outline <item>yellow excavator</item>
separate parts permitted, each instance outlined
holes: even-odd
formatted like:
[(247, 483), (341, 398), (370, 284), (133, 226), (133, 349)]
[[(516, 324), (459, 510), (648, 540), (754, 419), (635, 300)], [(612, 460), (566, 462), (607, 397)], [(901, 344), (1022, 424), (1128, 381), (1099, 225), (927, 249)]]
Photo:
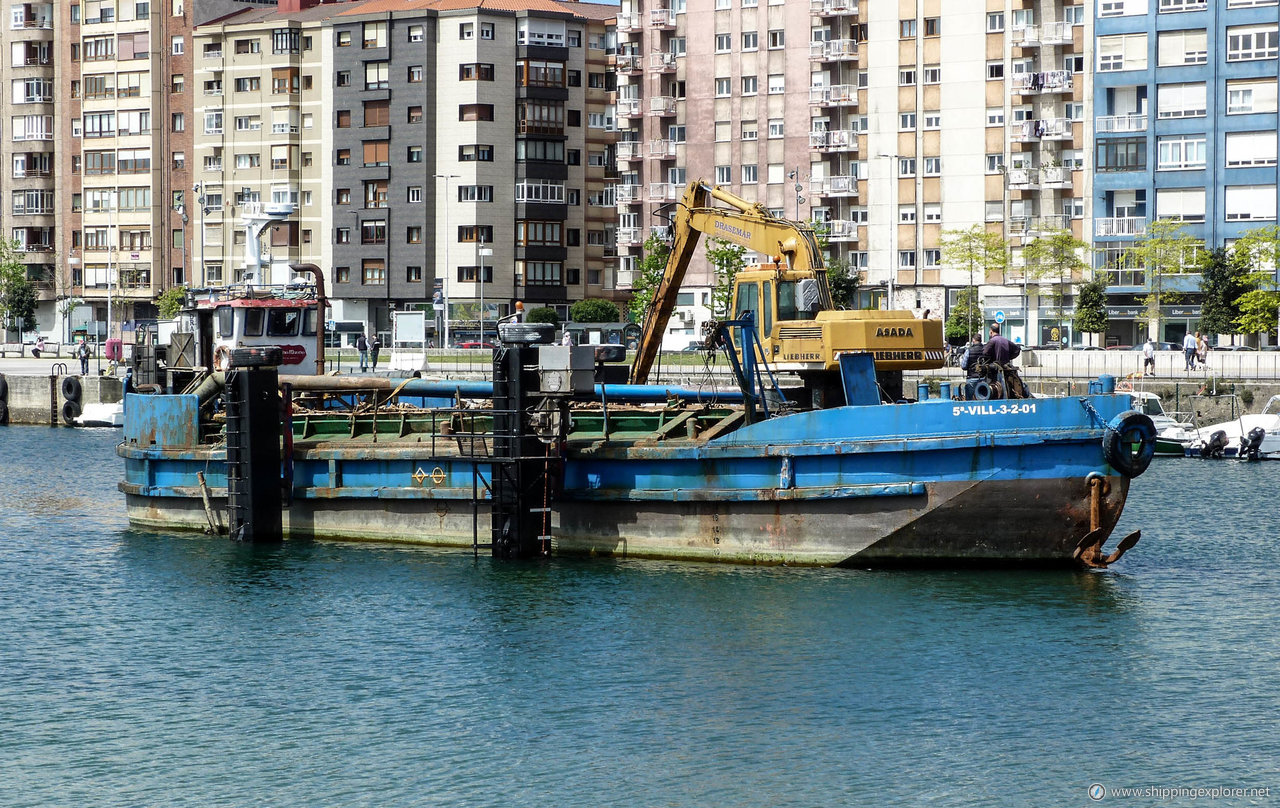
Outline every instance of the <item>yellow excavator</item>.
[[(734, 277), (731, 312), (738, 316), (752, 311), (758, 331), (762, 358), (773, 370), (795, 372), (814, 396), (814, 404), (822, 407), (839, 388), (839, 353), (872, 353), (882, 386), (895, 397), (901, 396), (901, 371), (942, 368), (946, 362), (942, 321), (920, 320), (909, 311), (835, 310), (820, 250), (813, 230), (804, 224), (774, 216), (759, 203), (751, 203), (719, 187), (711, 187), (700, 180), (689, 183), (672, 218), (673, 242), (668, 261), (645, 321), (631, 373), (632, 383), (645, 383), (657, 355), (681, 285), (700, 236), (706, 234), (775, 258), (772, 265), (753, 265), (739, 271)], [(712, 206), (713, 198), (729, 207)]]

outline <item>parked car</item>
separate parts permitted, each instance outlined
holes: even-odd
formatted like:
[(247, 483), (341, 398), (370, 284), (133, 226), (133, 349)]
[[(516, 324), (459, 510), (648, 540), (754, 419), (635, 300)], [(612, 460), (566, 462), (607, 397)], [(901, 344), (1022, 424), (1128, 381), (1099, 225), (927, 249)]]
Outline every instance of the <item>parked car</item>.
[[(1155, 345), (1155, 349), (1159, 351), (1181, 351), (1182, 347), (1180, 343), (1168, 342), (1157, 342)], [(1138, 351), (1142, 351), (1145, 347), (1145, 343), (1133, 346), (1133, 350)]]
[(1120, 351), (1131, 350), (1134, 346), (1126, 345), (1116, 345), (1112, 346), (1107, 346), (1105, 350), (1112, 351)]
[(704, 341), (693, 341), (683, 348), (682, 347), (681, 352), (695, 352), (702, 351), (704, 346)]
[(458, 343), (457, 347), (461, 349), (492, 349), (496, 346), (489, 342), (469, 341), (467, 342)]
[(1232, 351), (1236, 352), (1245, 351), (1255, 351), (1258, 349), (1245, 345), (1215, 345), (1212, 349), (1216, 351)]

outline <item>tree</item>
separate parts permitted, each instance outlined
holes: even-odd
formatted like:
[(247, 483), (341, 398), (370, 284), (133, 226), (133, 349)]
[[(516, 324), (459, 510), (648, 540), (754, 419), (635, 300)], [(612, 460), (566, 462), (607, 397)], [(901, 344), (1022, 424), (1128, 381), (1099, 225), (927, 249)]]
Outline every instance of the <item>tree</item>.
[(1103, 334), (1108, 330), (1109, 322), (1106, 305), (1106, 293), (1107, 283), (1105, 277), (1095, 276), (1094, 279), (1082, 285), (1079, 290), (1076, 301), (1074, 327), (1077, 332), (1084, 333)]
[(15, 329), (20, 333), (34, 330), (37, 326), (34, 317), (37, 301), (35, 289), (28, 279), (26, 265), (18, 258), (20, 246), (16, 240), (0, 239), (0, 333)]
[(1201, 289), (1203, 293), (1202, 314), (1198, 324), (1199, 329), (1207, 334), (1235, 334), (1237, 327), (1236, 321), (1240, 316), (1239, 299), (1251, 289), (1247, 279), (1249, 272), (1244, 252), (1228, 253), (1225, 249), (1219, 248), (1207, 253), (1201, 269), (1202, 276)]
[(959, 291), (945, 326), (945, 336), (948, 341), (957, 344), (967, 343), (972, 335), (979, 333), (983, 320), (983, 314), (978, 299), (976, 287), (968, 287)]
[(657, 234), (651, 234), (644, 243), (642, 253), (638, 259), (635, 274), (632, 280), (632, 298), (628, 306), (631, 322), (642, 323), (652, 302), (656, 290), (664, 275), (670, 252), (670, 246), (667, 241)]
[(559, 328), (560, 322), (559, 317), (555, 310), (549, 307), (539, 307), (529, 311), (524, 318), (525, 322), (538, 323), (549, 323)]
[(709, 238), (705, 250), (708, 262), (714, 267), (715, 282), (712, 295), (713, 316), (723, 318), (727, 316), (732, 301), (734, 277), (745, 265), (746, 248), (740, 245), (716, 238)]
[(851, 308), (856, 304), (861, 278), (861, 273), (852, 267), (848, 259), (844, 257), (830, 259), (827, 263), (826, 268), (833, 306), (838, 309), (846, 309)]
[(1042, 234), (1023, 246), (1023, 255), (1028, 275), (1039, 280), (1050, 279), (1051, 299), (1057, 315), (1056, 320), (1060, 330), (1062, 325), (1066, 291), (1073, 276), (1088, 269), (1090, 265), (1080, 256), (1090, 249), (1088, 244), (1076, 238), (1069, 230), (1059, 230)]
[(182, 286), (173, 286), (161, 293), (156, 302), (160, 319), (171, 319), (177, 315), (184, 305), (186, 297), (186, 288)]
[(1280, 226), (1267, 226), (1247, 231), (1232, 246), (1231, 258), (1244, 277), (1245, 290), (1235, 301), (1239, 311), (1235, 323), (1241, 333), (1274, 332), (1277, 327), (1277, 308), (1280, 303), (1280, 283), (1277, 278), (1277, 268), (1280, 264)]
[(1160, 307), (1163, 301), (1175, 300), (1179, 294), (1166, 288), (1165, 276), (1187, 274), (1200, 269), (1200, 255), (1204, 248), (1204, 243), (1182, 230), (1181, 221), (1158, 218), (1149, 224), (1146, 233), (1137, 239), (1127, 256), (1132, 262), (1144, 268), (1147, 291), (1144, 301), (1151, 326), (1159, 339), (1159, 326), (1162, 316)]
[(597, 298), (587, 298), (576, 302), (570, 307), (570, 318), (573, 322), (584, 323), (611, 323), (620, 321), (621, 317), (617, 306), (610, 301)]
[[(941, 245), (944, 263), (956, 269), (968, 270), (970, 279), (967, 298), (972, 303), (967, 308), (968, 314), (961, 330), (966, 341), (970, 334), (977, 333), (982, 323), (982, 312), (977, 303), (977, 286), (975, 273), (981, 269), (985, 280), (986, 273), (1006, 270), (1008, 263), (1007, 243), (1000, 234), (987, 231), (983, 225), (977, 224), (966, 230), (948, 230), (943, 232)], [(948, 336), (950, 337), (950, 318)]]

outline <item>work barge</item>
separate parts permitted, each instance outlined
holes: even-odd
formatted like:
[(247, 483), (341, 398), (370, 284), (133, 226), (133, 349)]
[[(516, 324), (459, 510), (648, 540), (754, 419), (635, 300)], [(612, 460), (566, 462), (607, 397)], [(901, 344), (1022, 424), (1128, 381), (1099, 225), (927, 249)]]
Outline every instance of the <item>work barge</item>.
[(612, 383), (610, 348), (549, 345), (550, 334), (524, 323), (508, 331), (494, 353), (492, 382), (279, 375), (271, 347), (232, 350), (227, 371), (194, 373), (180, 386), (155, 384), (126, 392), (122, 490), (131, 522), (141, 526), (229, 533), (238, 538), (388, 541), (487, 551), (505, 559), (563, 555), (824, 566), (972, 562), (1107, 565), (1137, 541), (1135, 532), (1108, 555), (1102, 549), (1121, 515), (1131, 480), (1146, 468), (1149, 421), (1103, 378), (1081, 397), (972, 401), (946, 383), (936, 396), (921, 384), (913, 397), (887, 400), (871, 353), (841, 354), (837, 384), (826, 386), (822, 407), (781, 386), (751, 350), (732, 350), (758, 341), (749, 318), (727, 323), (719, 344), (739, 383), (733, 391)]

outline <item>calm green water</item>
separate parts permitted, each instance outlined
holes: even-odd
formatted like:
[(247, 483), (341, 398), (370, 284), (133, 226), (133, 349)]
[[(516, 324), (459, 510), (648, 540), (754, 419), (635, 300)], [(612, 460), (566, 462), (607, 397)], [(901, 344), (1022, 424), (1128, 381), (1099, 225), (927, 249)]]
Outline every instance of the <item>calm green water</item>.
[[(1142, 526), (1144, 539), (1116, 570), (1103, 573), (982, 571), (940, 572), (762, 569), (627, 562), (500, 564), (468, 555), (387, 546), (302, 544), (260, 550), (193, 535), (159, 535), (129, 530), (117, 492), (116, 433), (8, 427), (0, 440), (0, 805), (375, 806), (753, 806), (1086, 805), (1088, 785), (1270, 787), (1275, 798), (1219, 800), (1214, 805), (1280, 803), (1280, 659), (1276, 623), (1280, 591), (1276, 506), (1280, 466), (1161, 460), (1136, 485), (1121, 530)], [(1107, 802), (1150, 806), (1154, 799)]]

